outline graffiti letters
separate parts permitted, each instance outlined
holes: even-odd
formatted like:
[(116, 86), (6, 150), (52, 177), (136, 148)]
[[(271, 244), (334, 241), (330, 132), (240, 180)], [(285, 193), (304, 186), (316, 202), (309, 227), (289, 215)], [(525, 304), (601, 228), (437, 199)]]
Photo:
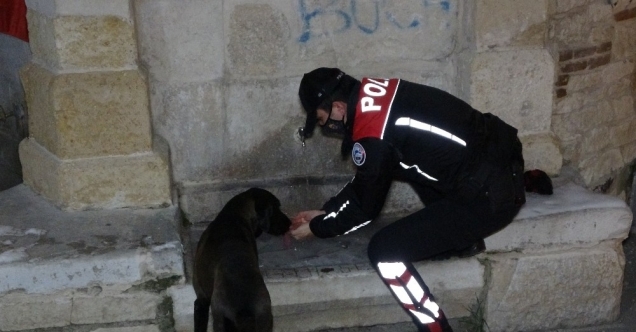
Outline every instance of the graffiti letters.
[[(337, 0), (321, 1), (299, 0), (299, 9), (303, 27), (298, 41), (304, 43), (313, 38), (324, 36), (323, 29), (315, 26), (320, 20), (328, 20), (331, 24), (329, 28), (330, 33), (335, 34), (353, 30), (357, 30), (365, 34), (372, 34), (379, 30), (383, 24), (401, 30), (411, 29), (420, 26), (422, 17), (412, 13), (407, 15), (396, 13), (388, 3), (389, 0)], [(425, 9), (429, 7), (438, 6), (443, 12), (449, 13), (451, 5), (449, 0), (420, 0), (416, 2)], [(398, 3), (404, 0), (394, 0)]]

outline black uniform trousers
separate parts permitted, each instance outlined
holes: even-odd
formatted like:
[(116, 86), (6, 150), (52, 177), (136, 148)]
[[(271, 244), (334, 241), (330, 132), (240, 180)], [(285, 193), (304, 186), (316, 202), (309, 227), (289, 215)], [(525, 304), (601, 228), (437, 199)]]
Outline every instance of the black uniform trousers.
[[(523, 167), (515, 169), (507, 165), (496, 170), (490, 176), (487, 183), (477, 191), (477, 195), (470, 200), (454, 195), (443, 196), (430, 189), (414, 186), (415, 190), (426, 205), (423, 209), (390, 224), (378, 231), (372, 238), (368, 246), (368, 256), (373, 267), (377, 270), (379, 262), (402, 262), (433, 301), (433, 296), (412, 263), (429, 258), (448, 251), (465, 249), (508, 225), (519, 211), (521, 204), (515, 202), (514, 193), (523, 193), (523, 184), (518, 180), (522, 174), (515, 174), (517, 179), (511, 179), (513, 172), (522, 173)], [(500, 189), (502, 184), (516, 188), (506, 188), (506, 197), (509, 193), (511, 198), (501, 205), (501, 197), (492, 194)], [(430, 327), (422, 324), (410, 311), (404, 308), (421, 331), (431, 331)], [(443, 331), (452, 331), (444, 316), (439, 321)], [(440, 308), (440, 314), (444, 315)]]

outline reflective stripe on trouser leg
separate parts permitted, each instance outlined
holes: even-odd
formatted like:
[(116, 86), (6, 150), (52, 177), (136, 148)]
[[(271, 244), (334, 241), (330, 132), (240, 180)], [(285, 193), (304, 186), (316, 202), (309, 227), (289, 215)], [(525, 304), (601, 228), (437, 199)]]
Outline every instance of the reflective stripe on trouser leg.
[(432, 298), (426, 285), (421, 285), (407, 268), (405, 264), (400, 262), (378, 262), (378, 271), (383, 280), (398, 300), (404, 309), (410, 313), (416, 323), (418, 323), (432, 332), (440, 332), (444, 331), (441, 325), (448, 326), (446, 320), (442, 311)]

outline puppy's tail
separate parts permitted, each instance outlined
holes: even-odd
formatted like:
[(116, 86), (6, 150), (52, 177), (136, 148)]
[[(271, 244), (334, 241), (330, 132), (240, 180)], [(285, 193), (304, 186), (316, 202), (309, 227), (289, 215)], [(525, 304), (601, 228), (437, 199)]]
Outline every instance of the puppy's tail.
[(207, 328), (208, 324), (210, 309), (210, 301), (202, 299), (196, 299), (194, 303), (194, 322), (195, 332), (207, 332)]

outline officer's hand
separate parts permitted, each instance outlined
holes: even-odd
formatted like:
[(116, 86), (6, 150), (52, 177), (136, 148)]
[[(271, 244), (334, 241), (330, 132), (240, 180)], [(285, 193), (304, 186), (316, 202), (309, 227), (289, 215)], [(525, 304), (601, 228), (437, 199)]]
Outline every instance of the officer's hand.
[[(293, 227), (290, 231), (291, 235), (297, 240), (302, 240), (313, 236), (313, 234), (311, 231), (309, 226), (309, 222), (304, 222), (306, 223), (298, 224), (294, 229)], [(294, 225), (291, 226), (294, 227)]]
[(295, 229), (295, 227), (297, 227), (302, 224), (310, 222), (313, 218), (319, 215), (325, 214), (327, 212), (320, 210), (310, 210), (308, 211), (304, 211), (300, 212), (295, 216), (291, 219), (292, 223), (291, 229)]

